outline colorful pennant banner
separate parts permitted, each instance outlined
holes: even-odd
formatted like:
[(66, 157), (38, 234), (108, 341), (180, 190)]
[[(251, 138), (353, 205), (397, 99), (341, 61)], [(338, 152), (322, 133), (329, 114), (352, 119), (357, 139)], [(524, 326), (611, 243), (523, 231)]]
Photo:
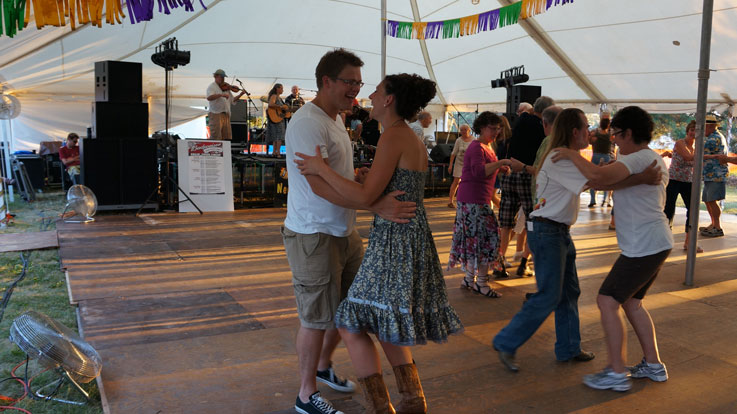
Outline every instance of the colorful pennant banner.
[[(4, 32), (6, 36), (12, 37), (28, 25), (32, 9), (37, 28), (40, 29), (48, 25), (58, 27), (66, 25), (68, 20), (73, 31), (77, 24), (90, 24), (101, 28), (104, 19), (107, 24), (121, 23), (121, 19), (125, 18), (123, 11), (122, 0), (0, 0), (0, 36)], [(154, 6), (158, 5), (158, 13), (170, 14), (172, 10), (181, 7), (188, 12), (194, 12), (194, 0), (126, 0), (127, 8), (131, 24), (152, 20), (154, 16)], [(206, 10), (203, 0), (199, 0), (200, 5)], [(103, 10), (106, 14), (103, 20)]]
[(552, 7), (571, 3), (575, 0), (522, 0), (501, 8), (474, 15), (449, 20), (430, 22), (406, 22), (387, 20), (387, 36), (405, 39), (445, 39), (471, 35), (518, 23), (519, 20), (528, 18), (545, 12)]

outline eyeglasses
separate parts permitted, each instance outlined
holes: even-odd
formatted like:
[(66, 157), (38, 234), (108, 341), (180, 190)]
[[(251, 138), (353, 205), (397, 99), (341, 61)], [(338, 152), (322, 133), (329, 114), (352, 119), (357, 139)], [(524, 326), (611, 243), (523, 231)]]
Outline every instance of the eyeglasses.
[(497, 131), (501, 130), (501, 127), (499, 126), (488, 126), (486, 127), (493, 131)]
[(337, 78), (337, 77), (334, 79), (342, 82), (352, 87), (358, 86), (359, 88), (364, 86), (365, 84), (364, 82), (350, 79)]
[(623, 130), (619, 130), (617, 131), (613, 131), (611, 132), (612, 136), (616, 136), (616, 135), (624, 133), (624, 131)]

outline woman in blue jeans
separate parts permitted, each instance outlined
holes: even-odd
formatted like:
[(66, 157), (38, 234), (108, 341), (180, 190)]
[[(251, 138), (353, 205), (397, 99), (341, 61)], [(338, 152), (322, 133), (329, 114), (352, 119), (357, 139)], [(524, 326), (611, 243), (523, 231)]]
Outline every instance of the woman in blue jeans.
[(550, 149), (566, 147), (577, 151), (588, 147), (588, 134), (586, 117), (580, 109), (570, 108), (562, 111), (554, 122), (548, 151), (536, 178), (536, 191), (538, 202), (527, 223), (529, 245), (535, 258), (536, 281), (538, 290), (523, 306), (506, 327), (497, 334), (493, 341), (494, 348), (498, 351), (501, 362), (510, 370), (515, 372), (519, 369), (514, 360), (515, 351), (530, 338), (550, 314), (555, 311), (556, 342), (555, 347), (556, 359), (564, 361), (571, 360), (588, 361), (594, 358), (593, 353), (582, 351), (580, 345), (580, 327), (577, 302), (580, 292), (575, 262), (576, 251), (568, 229), (577, 219), (581, 194), (588, 181), (570, 161), (552, 163)]

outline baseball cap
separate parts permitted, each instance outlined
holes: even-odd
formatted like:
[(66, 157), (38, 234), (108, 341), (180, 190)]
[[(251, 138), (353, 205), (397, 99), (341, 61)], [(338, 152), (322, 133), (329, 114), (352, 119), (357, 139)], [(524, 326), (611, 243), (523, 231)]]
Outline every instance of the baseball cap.
[(218, 69), (212, 74), (214, 75), (218, 75), (224, 77), (224, 78), (227, 77), (224, 70), (220, 69)]

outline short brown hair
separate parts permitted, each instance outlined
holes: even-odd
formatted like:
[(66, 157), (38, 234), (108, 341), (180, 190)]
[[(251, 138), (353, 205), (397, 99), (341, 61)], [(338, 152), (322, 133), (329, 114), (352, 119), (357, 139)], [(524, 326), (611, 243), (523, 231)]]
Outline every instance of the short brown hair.
[(696, 122), (697, 121), (693, 120), (689, 122), (689, 123), (686, 127), (686, 131), (690, 130), (691, 129), (695, 129), (696, 127)]
[(67, 140), (74, 139), (79, 139), (79, 135), (73, 132), (71, 133), (69, 133), (67, 137)]
[(362, 67), (364, 64), (360, 58), (354, 54), (342, 48), (338, 48), (327, 53), (321, 58), (315, 70), (316, 82), (319, 91), (322, 87), (322, 79), (325, 75), (334, 80), (346, 66)]

